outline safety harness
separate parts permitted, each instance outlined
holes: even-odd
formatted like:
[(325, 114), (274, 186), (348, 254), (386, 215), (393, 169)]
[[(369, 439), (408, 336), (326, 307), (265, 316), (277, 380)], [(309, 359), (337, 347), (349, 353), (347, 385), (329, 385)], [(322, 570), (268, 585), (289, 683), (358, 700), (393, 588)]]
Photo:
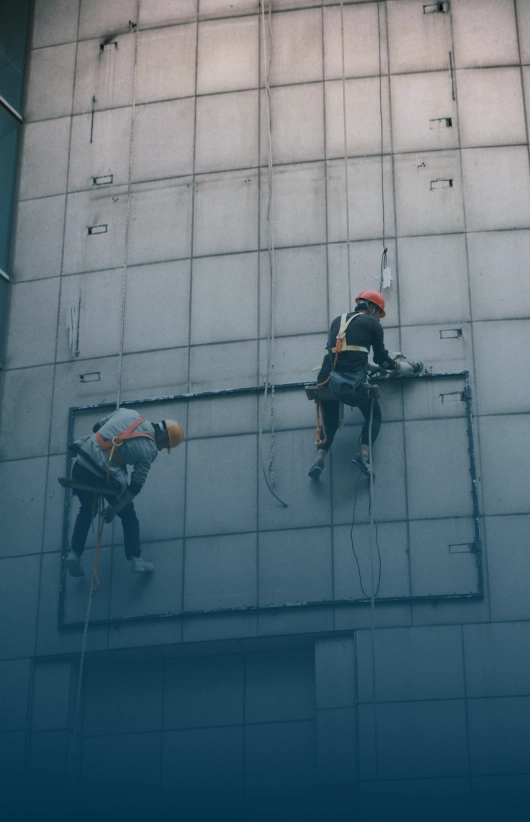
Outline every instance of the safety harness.
[(347, 314), (342, 314), (339, 330), (336, 340), (335, 347), (326, 349), (327, 353), (335, 353), (335, 359), (333, 365), (335, 368), (337, 362), (338, 354), (347, 351), (357, 351), (369, 354), (369, 350), (366, 347), (346, 344), (346, 333), (350, 323), (361, 315), (360, 313), (355, 313), (347, 320)]
[[(346, 313), (341, 315), (339, 331), (336, 340), (335, 347), (330, 347), (326, 348), (326, 353), (335, 355), (332, 367), (334, 369), (337, 363), (339, 354), (348, 351), (355, 351), (369, 354), (369, 349), (363, 346), (351, 345), (346, 344), (346, 336), (347, 330), (351, 322), (361, 315), (360, 313), (355, 313), (348, 319)], [(317, 448), (327, 443), (327, 438), (322, 409), (321, 401), (316, 398), (316, 444)], [(316, 386), (316, 388), (323, 388), (330, 381), (331, 373), (326, 380)], [(341, 428), (342, 430), (342, 423), (343, 407), (341, 402), (340, 406)]]
[(141, 423), (145, 422), (145, 418), (140, 417), (134, 421), (122, 432), (110, 440), (105, 441), (99, 432), (96, 432), (95, 437), (102, 450), (107, 454), (108, 459), (106, 475), (108, 484), (110, 484), (110, 469), (112, 460), (122, 465), (127, 465), (124, 461), (120, 459), (115, 452), (126, 440), (139, 437), (147, 438), (155, 442), (155, 438), (150, 434), (146, 432), (134, 431)]

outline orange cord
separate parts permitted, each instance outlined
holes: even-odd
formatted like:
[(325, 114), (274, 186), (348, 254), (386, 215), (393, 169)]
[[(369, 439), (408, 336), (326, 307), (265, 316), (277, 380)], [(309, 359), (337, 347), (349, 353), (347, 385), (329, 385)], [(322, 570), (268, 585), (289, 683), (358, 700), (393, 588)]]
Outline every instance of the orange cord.
[[(327, 443), (327, 436), (322, 409), (321, 400), (315, 400), (316, 408), (316, 444), (317, 448)], [(335, 369), (337, 364), (339, 354), (342, 348), (344, 337), (340, 338), (338, 335), (336, 339), (334, 363), (332, 367)], [(330, 380), (331, 373), (324, 381), (316, 385), (315, 388), (320, 388), (325, 387)]]
[(316, 411), (316, 438), (315, 443), (318, 448), (327, 443), (327, 435), (325, 427), (322, 409), (321, 401), (315, 399)]

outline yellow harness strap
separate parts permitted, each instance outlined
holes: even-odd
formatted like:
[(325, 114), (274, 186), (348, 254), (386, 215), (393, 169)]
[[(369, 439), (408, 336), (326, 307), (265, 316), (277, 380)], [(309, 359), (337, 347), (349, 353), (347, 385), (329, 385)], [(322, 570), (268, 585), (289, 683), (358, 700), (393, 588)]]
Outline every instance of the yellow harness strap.
[(337, 353), (337, 347), (339, 352), (339, 353), (345, 351), (359, 351), (369, 354), (369, 349), (361, 346), (349, 345), (345, 344), (346, 334), (348, 328), (351, 322), (361, 315), (359, 314), (354, 314), (347, 320), (347, 314), (343, 314), (341, 317), (341, 321), (339, 331), (337, 337), (337, 342), (335, 347), (331, 349), (333, 353)]

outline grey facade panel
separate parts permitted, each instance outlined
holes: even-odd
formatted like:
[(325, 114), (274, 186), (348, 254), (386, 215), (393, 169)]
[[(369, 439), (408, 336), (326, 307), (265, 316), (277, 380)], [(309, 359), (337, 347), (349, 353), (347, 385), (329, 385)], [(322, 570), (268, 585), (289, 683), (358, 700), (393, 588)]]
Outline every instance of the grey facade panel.
[[(0, 756), (7, 785), (0, 804), (21, 811), (35, 795), (47, 809), (107, 810), (234, 819), (349, 819), (369, 813), (423, 818), (474, 812), (514, 818), (527, 797), (529, 671), (527, 661), (528, 392), (524, 372), (529, 307), (527, 281), (530, 217), (528, 146), (530, 15), (524, 0), (358, 3), (274, 0), (270, 43), (256, 0), (36, 1), (29, 64), (2, 390), (1, 466), (3, 497), (0, 584), (2, 693)], [(314, 452), (314, 408), (301, 390), (275, 390), (273, 415), (261, 392), (137, 404), (148, 419), (179, 418), (189, 441), (170, 456), (161, 453), (137, 502), (144, 556), (156, 564), (152, 578), (133, 577), (123, 556), (121, 523), (105, 528), (99, 567), (100, 589), (92, 598), (88, 634), (79, 713), (77, 681), (96, 539), (89, 534), (82, 580), (60, 575), (77, 501), (68, 513), (57, 477), (66, 473), (69, 409), (93, 403), (108, 406), (73, 413), (71, 435), (77, 439), (120, 400), (250, 387), (315, 380), (330, 320), (347, 310), (362, 288), (379, 286), (383, 248), (395, 281), (387, 290), (386, 348), (422, 360), (432, 372), (469, 370), (473, 417), (468, 418), (464, 382), (458, 377), (382, 385), (383, 428), (375, 450), (374, 498), (352, 464), (362, 416), (348, 411), (319, 484), (306, 477)], [(271, 50), (271, 126), (274, 198), (269, 190), (266, 61)], [(378, 550), (382, 570), (373, 613), (368, 602), (333, 606), (335, 600), (369, 599), (379, 581)], [(273, 303), (269, 243), (275, 246)]]

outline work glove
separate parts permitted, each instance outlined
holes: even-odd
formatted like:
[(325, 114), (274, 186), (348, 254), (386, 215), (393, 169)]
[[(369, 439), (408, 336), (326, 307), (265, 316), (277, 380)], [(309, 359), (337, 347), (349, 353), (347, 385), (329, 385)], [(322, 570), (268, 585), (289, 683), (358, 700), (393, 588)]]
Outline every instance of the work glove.
[(388, 373), (390, 378), (403, 377), (411, 376), (414, 372), (412, 365), (406, 361), (402, 360), (396, 360), (397, 368)]

